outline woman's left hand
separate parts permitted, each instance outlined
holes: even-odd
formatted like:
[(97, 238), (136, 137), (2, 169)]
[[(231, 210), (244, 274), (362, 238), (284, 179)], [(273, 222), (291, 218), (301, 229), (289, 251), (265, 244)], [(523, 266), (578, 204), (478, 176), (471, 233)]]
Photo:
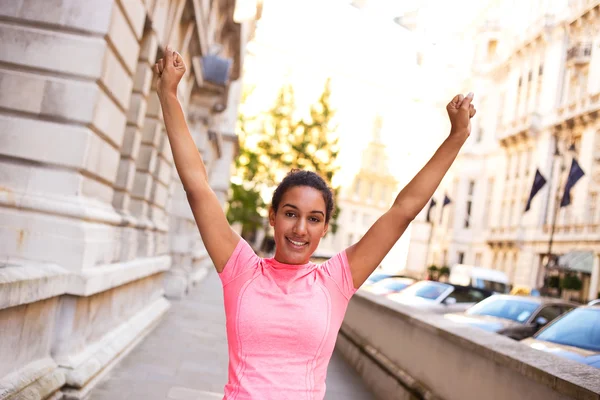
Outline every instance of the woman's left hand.
[(451, 124), (451, 129), (450, 136), (459, 138), (466, 140), (471, 132), (471, 124), (470, 119), (476, 114), (476, 110), (473, 104), (471, 104), (474, 95), (471, 91), (466, 97), (461, 94), (455, 96), (447, 106), (447, 110)]

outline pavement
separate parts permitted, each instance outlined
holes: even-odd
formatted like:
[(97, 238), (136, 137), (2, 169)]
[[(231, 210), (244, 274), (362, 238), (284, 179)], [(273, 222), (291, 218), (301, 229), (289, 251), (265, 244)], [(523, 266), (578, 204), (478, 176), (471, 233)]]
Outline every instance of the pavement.
[[(211, 271), (205, 279), (181, 300), (173, 300), (171, 308), (161, 323), (139, 344), (102, 378), (90, 394), (89, 400), (207, 400), (222, 399), (224, 386), (227, 380), (228, 353), (221, 284), (215, 271)], [(334, 353), (328, 369), (326, 400), (370, 400), (375, 398), (364, 385), (354, 370), (345, 363), (339, 354)]]

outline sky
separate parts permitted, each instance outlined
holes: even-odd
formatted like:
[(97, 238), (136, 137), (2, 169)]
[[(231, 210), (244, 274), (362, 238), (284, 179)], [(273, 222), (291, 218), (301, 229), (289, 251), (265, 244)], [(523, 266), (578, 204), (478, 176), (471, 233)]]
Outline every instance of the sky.
[[(287, 83), (293, 84), (299, 109), (308, 109), (308, 105), (317, 100), (327, 77), (332, 79), (332, 105), (337, 111), (341, 149), (338, 161), (342, 168), (334, 184), (348, 185), (361, 164), (356, 162), (372, 137), (373, 123), (378, 114), (383, 117), (382, 139), (387, 146), (390, 160), (389, 168), (403, 186), (424, 164), (444, 138), (449, 128), (446, 120), (444, 106), (451, 98), (439, 101), (452, 85), (440, 71), (447, 64), (456, 64), (457, 54), (449, 53), (455, 49), (446, 43), (454, 37), (449, 33), (461, 29), (458, 22), (469, 19), (460, 16), (477, 10), (463, 7), (474, 0), (456, 0), (452, 2), (437, 0), (370, 0), (367, 7), (359, 10), (347, 0), (265, 0), (263, 11), (254, 39), (248, 46), (248, 54), (245, 60), (244, 84), (255, 87), (253, 94), (242, 107), (244, 112), (252, 114), (269, 108), (281, 86)], [(394, 23), (393, 18), (417, 7), (421, 7), (420, 18), (426, 20), (418, 31), (412, 32)], [(417, 51), (426, 51), (431, 57), (425, 67), (417, 65)], [(460, 89), (457, 81), (456, 90)]]

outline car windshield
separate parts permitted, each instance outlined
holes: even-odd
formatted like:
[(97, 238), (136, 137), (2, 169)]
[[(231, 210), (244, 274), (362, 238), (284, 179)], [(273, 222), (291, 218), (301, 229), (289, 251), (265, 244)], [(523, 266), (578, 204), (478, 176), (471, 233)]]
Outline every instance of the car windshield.
[(442, 283), (427, 281), (421, 281), (405, 289), (401, 293), (405, 296), (415, 296), (420, 297), (425, 299), (434, 300), (440, 297), (440, 295), (453, 286)]
[(481, 315), (497, 317), (511, 320), (522, 323), (526, 322), (539, 306), (537, 303), (520, 300), (503, 298), (504, 297), (491, 297), (475, 305), (467, 311), (467, 314), (474, 315)]
[(568, 313), (537, 335), (538, 340), (546, 341), (569, 346), (600, 352), (600, 309), (576, 309)]
[(475, 287), (488, 290), (499, 293), (508, 293), (508, 287), (506, 284), (498, 282), (482, 279), (475, 279), (474, 286)]
[(387, 289), (393, 291), (400, 291), (408, 286), (414, 282), (409, 279), (395, 279), (391, 278), (389, 279), (385, 279), (380, 281), (375, 284), (375, 286)]

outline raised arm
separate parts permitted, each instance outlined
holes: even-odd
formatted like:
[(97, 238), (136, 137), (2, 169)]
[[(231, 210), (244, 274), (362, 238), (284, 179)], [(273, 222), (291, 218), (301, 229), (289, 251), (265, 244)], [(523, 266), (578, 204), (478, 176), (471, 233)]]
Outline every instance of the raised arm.
[(459, 94), (448, 104), (447, 109), (452, 127), (449, 135), (425, 166), (417, 174), (402, 190), (398, 195), (390, 209), (380, 217), (360, 240), (346, 250), (355, 289), (359, 287), (377, 267), (405, 231), (410, 223), (424, 207), (432, 196), (455, 159), (462, 146), (470, 134), (471, 127), (470, 120), (475, 114), (476, 110), (472, 104), (473, 94), (469, 93), (466, 98)]
[(199, 152), (193, 140), (188, 128), (181, 105), (177, 97), (177, 87), (186, 69), (182, 57), (168, 46), (165, 52), (165, 56), (156, 63), (154, 70), (158, 76), (157, 88), (167, 133), (178, 174), (181, 180), (203, 241), (210, 256), (218, 272), (221, 272), (241, 238), (231, 228), (215, 194), (209, 185), (206, 169)]

